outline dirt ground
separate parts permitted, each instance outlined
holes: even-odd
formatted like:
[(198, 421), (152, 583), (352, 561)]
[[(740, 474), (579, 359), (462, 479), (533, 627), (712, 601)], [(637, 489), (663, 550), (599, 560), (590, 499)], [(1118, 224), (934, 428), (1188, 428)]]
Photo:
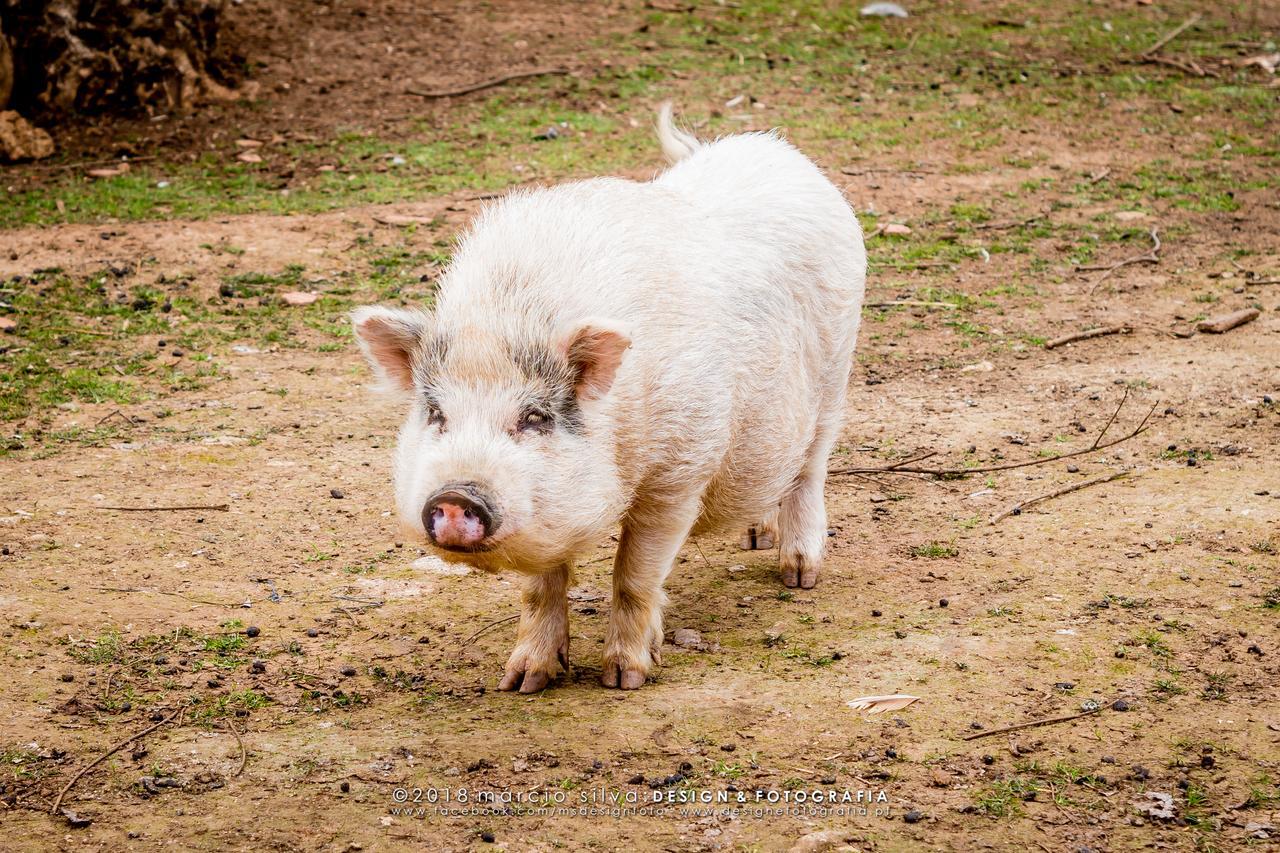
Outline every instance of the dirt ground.
[[(486, 200), (473, 190), (316, 213), (70, 222), (0, 232), (0, 278), (17, 327), (2, 338), (7, 368), (45, 350), (53, 373), (27, 394), (15, 367), (0, 479), (1, 816), (7, 849), (198, 850), (600, 849), (679, 850), (1264, 850), (1280, 836), (1280, 285), (1280, 226), (1274, 94), (1260, 125), (1191, 98), (1171, 104), (1165, 93), (1084, 99), (1075, 118), (1036, 114), (986, 148), (954, 140), (923, 151), (807, 148), (871, 222), (909, 224), (911, 234), (872, 236), (868, 300), (843, 436), (831, 468), (887, 466), (933, 451), (923, 466), (974, 468), (1038, 459), (1045, 464), (968, 476), (833, 475), (827, 488), (831, 552), (816, 590), (783, 590), (772, 551), (741, 551), (736, 532), (688, 543), (670, 577), (665, 661), (642, 690), (618, 693), (597, 684), (610, 585), (611, 541), (580, 563), (571, 604), (571, 672), (552, 688), (531, 697), (494, 691), (515, 632), (515, 580), (448, 569), (395, 533), (389, 461), (401, 411), (375, 394), (342, 319), (354, 303), (427, 299), (451, 240)], [(425, 86), (483, 77), (514, 61), (494, 45), (549, 43), (537, 62), (599, 60), (602, 30), (663, 39), (645, 16), (668, 5), (545, 6), (511, 24), (507, 5), (318, 4), (299, 35), (303, 4), (246, 5), (257, 27), (248, 55), (279, 56), (260, 75), (271, 104), (220, 115), (252, 136), (293, 125), (320, 136), (359, 116), (367, 102), (331, 82), (373, 66), (335, 72), (333, 15), (351, 15), (360, 63), (384, 50), (387, 80), (416, 68), (407, 30), (459, 34), (450, 72), (414, 75)], [(69, 133), (63, 146), (74, 159), (115, 141), (177, 162), (190, 156), (217, 115), (172, 137), (142, 135), (147, 122)], [(440, 814), (445, 791), (464, 812), (479, 792), (519, 793), (539, 803), (648, 809), (624, 814), (476, 813)], [(668, 87), (690, 116), (724, 116), (733, 82), (712, 98), (679, 76)], [(908, 708), (872, 717), (846, 706), (854, 697), (897, 693), (921, 697)], [(1195, 320), (1256, 305), (1259, 317), (1222, 335), (1194, 333)], [(1173, 175), (1193, 175), (1215, 151), (1218, 183), (1150, 184), (1153, 161)], [(1019, 502), (1122, 470), (1129, 474), (990, 521)], [(767, 800), (817, 790), (853, 797), (824, 811)], [(656, 144), (609, 170), (641, 179), (660, 166)], [(1046, 338), (1116, 323), (1129, 331), (1047, 349)], [(774, 102), (804, 109), (808, 95), (796, 85), (742, 123), (769, 127)], [(411, 100), (384, 103), (369, 122), (385, 129), (410, 120)], [(59, 192), (45, 168), (32, 165), (5, 180)], [(1131, 434), (1149, 413), (1143, 432), (1099, 451), (1053, 462), (1053, 457)], [(151, 728), (78, 778), (52, 814), (60, 790), (116, 743)], [(1098, 709), (1077, 719), (1002, 733), (994, 729)], [(739, 807), (653, 801), (709, 793)], [(1092, 271), (1150, 251), (1152, 229), (1162, 241), (1154, 260)], [(320, 293), (312, 306), (280, 306), (283, 291)], [(1263, 3), (1263, 34), (1280, 31), (1274, 7)], [(1159, 32), (1178, 23), (1185, 3), (1151, 24)], [(697, 630), (700, 644), (675, 646), (676, 629)], [(439, 123), (460, 105), (431, 105)], [(942, 108), (971, 109), (962, 92)]]

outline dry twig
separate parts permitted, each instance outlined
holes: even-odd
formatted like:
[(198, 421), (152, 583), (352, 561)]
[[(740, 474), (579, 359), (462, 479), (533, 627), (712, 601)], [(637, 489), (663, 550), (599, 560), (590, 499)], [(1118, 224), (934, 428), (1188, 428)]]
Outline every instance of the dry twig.
[(1044, 344), (1045, 349), (1053, 349), (1074, 342), (1115, 334), (1126, 334), (1132, 331), (1132, 327), (1125, 323), (1102, 327), (1097, 327), (1082, 331), (1068, 334), (1048, 341)]
[(906, 300), (889, 301), (865, 303), (863, 307), (868, 308), (909, 307), (923, 307), (949, 309), (954, 309), (958, 307), (952, 303), (932, 301)]
[[(918, 457), (887, 466), (875, 467), (850, 467), (828, 471), (829, 475), (888, 474), (926, 474), (936, 476), (962, 476), (972, 474), (997, 472), (1047, 464), (1103, 450), (1129, 440), (1146, 431), (1148, 422), (1159, 402), (1156, 402), (1135, 428), (1122, 437), (1103, 442), (1100, 435), (1091, 447), (1054, 456), (1020, 462), (978, 467), (945, 469), (917, 467), (910, 464), (924, 457)], [(1112, 416), (1112, 422), (1127, 399), (1127, 393)]]
[(1201, 19), (1201, 14), (1197, 12), (1191, 16), (1182, 23), (1170, 31), (1141, 53), (1140, 56), (1145, 57), (1149, 57), (1171, 42), (1189, 28), (1197, 23)]
[(1037, 720), (970, 734), (963, 736), (962, 740), (969, 741), (1023, 729), (1069, 721), (1096, 714), (1102, 710), (1103, 704), (1095, 708), (1075, 714)]
[(432, 99), (464, 95), (502, 85), (509, 82), (524, 79), (543, 76), (568, 74), (569, 70), (562, 67), (553, 67), (534, 69), (508, 74), (449, 89), (427, 91), (410, 89), (406, 90), (406, 94)]
[(988, 524), (995, 525), (1000, 521), (1012, 515), (1020, 514), (1026, 508), (1085, 488), (1130, 476), (1130, 471), (1122, 471), (1069, 485), (1050, 492), (1021, 502), (991, 518)]
[(520, 614), (518, 613), (489, 623), (477, 630), (462, 642), (461, 647), (464, 647), (468, 645), (480, 636), (493, 628), (516, 620), (520, 618)]
[(229, 511), (229, 504), (213, 505), (187, 505), (143, 507), (125, 506), (97, 506), (96, 509), (130, 512), (157, 512), (180, 511), (217, 511), (224, 512)]
[(239, 747), (240, 755), (238, 766), (232, 776), (233, 778), (241, 775), (246, 766), (247, 756), (247, 752), (242, 738), (240, 733), (236, 728), (232, 719), (229, 717), (225, 720), (228, 728), (235, 737)]
[(147, 735), (172, 721), (180, 715), (184, 709), (180, 707), (160, 721), (133, 735), (119, 742), (75, 774), (58, 793), (50, 810), (52, 814), (57, 814), (66, 795), (79, 780), (92, 769), (129, 744)]
[(1152, 228), (1150, 234), (1153, 244), (1152, 249), (1146, 253), (1122, 260), (1112, 264), (1089, 265), (1077, 266), (1076, 271), (1081, 272), (1102, 270), (1103, 274), (1094, 281), (1090, 288), (1089, 293), (1093, 292), (1098, 286), (1120, 268), (1133, 264), (1140, 263), (1158, 264), (1160, 260), (1159, 253), (1162, 246), (1158, 233), (1158, 228)]

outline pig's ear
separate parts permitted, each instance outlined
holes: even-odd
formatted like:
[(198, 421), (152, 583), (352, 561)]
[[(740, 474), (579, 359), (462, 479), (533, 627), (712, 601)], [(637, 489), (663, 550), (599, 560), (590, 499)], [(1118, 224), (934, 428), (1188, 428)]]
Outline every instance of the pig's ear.
[(384, 390), (406, 392), (413, 389), (412, 366), (414, 355), (423, 345), (431, 324), (430, 317), (419, 311), (387, 308), (378, 306), (366, 306), (356, 310), (351, 314), (356, 336), (362, 351), (370, 363)]
[(563, 335), (560, 346), (575, 375), (575, 392), (579, 398), (586, 400), (598, 399), (608, 393), (624, 354), (631, 344), (629, 336), (620, 328), (609, 321), (590, 319), (578, 325)]

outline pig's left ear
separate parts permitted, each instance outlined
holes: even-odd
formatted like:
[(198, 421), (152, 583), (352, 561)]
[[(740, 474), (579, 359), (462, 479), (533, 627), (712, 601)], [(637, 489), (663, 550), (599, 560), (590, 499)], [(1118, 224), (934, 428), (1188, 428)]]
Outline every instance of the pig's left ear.
[(413, 389), (412, 365), (415, 353), (422, 347), (431, 324), (431, 317), (419, 311), (387, 308), (378, 306), (367, 306), (356, 310), (351, 314), (356, 336), (362, 351), (373, 368), (384, 390), (407, 392)]
[(562, 336), (560, 347), (575, 374), (575, 393), (580, 399), (591, 400), (603, 397), (610, 389), (625, 352), (631, 345), (630, 337), (618, 326), (608, 321), (596, 319), (591, 319), (581, 323)]

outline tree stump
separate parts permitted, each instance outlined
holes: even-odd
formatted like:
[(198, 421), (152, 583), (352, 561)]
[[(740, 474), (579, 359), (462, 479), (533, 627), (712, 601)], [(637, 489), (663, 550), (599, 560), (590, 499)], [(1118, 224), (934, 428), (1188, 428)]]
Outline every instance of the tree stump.
[[(201, 98), (235, 97), (231, 87), (234, 58), (219, 52), (218, 36), (226, 0), (97, 0), (91, 4), (67, 0), (0, 0), (0, 42), (7, 40), (11, 66), (10, 105), (25, 114), (47, 122), (75, 114), (131, 113), (135, 112), (166, 113), (191, 109)], [(4, 47), (0, 47), (0, 96), (5, 76)]]

